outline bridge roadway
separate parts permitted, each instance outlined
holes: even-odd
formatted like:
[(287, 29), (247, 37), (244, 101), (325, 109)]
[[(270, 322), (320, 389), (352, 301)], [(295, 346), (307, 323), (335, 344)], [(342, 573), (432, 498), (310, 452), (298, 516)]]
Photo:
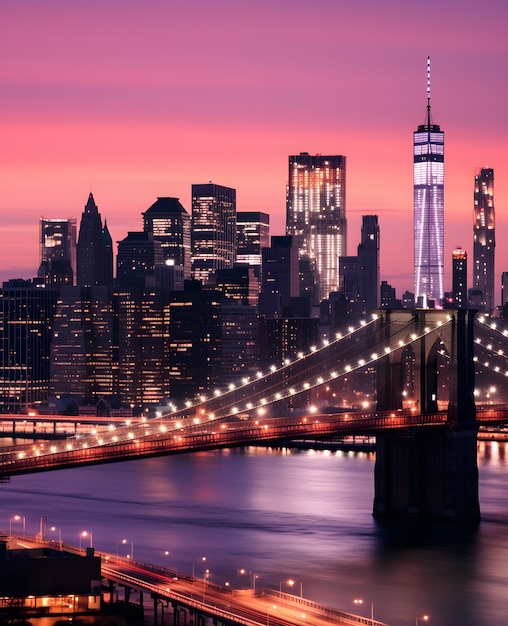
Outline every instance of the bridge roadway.
[[(8, 480), (10, 476), (49, 470), (173, 454), (251, 445), (289, 445), (294, 439), (308, 439), (321, 440), (340, 435), (374, 435), (383, 431), (405, 431), (409, 429), (432, 426), (445, 427), (447, 416), (445, 411), (422, 415), (406, 410), (371, 413), (314, 414), (305, 416), (260, 419), (250, 418), (204, 419), (200, 421), (190, 418), (183, 420), (165, 419), (154, 419), (120, 428), (110, 432), (101, 432), (85, 436), (77, 436), (61, 442), (39, 442), (0, 448), (0, 480)], [(478, 425), (496, 425), (508, 423), (508, 408), (505, 405), (477, 410)]]
[[(101, 557), (101, 572), (104, 579), (143, 593), (149, 593), (154, 602), (154, 609), (161, 604), (177, 611), (184, 610), (192, 614), (212, 619), (214, 624), (250, 626), (283, 626), (293, 625), (302, 626), (359, 625), (388, 626), (382, 622), (321, 605), (305, 598), (267, 588), (240, 590), (233, 589), (229, 584), (217, 585), (203, 578), (185, 576), (169, 569), (120, 557), (109, 553), (95, 551), (95, 555)], [(46, 545), (54, 547), (54, 542), (42, 541), (24, 536), (16, 537), (19, 546), (30, 547)], [(66, 551), (85, 555), (85, 550), (70, 546), (61, 546)], [(180, 623), (177, 618), (174, 623)]]

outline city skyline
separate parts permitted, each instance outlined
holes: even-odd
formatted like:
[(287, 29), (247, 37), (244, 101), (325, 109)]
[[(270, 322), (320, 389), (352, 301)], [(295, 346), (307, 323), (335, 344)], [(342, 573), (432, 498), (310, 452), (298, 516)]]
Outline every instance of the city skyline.
[[(473, 257), (473, 176), (478, 167), (496, 170), (496, 229), (500, 242), (508, 231), (508, 187), (504, 71), (508, 57), (504, 33), (508, 18), (508, 9), (503, 2), (489, 0), (480, 7), (471, 2), (428, 2), (428, 15), (435, 15), (431, 30), (421, 18), (420, 4), (399, 1), (354, 3), (317, 1), (309, 12), (307, 3), (294, 1), (290, 11), (284, 2), (233, 3), (228, 1), (148, 2), (63, 3), (56, 0), (2, 2), (0, 50), (5, 61), (0, 71), (1, 188), (0, 278), (35, 277), (39, 263), (37, 241), (40, 216), (54, 219), (79, 216), (88, 194), (92, 192), (109, 227), (115, 247), (128, 231), (139, 230), (141, 215), (159, 195), (177, 197), (190, 214), (192, 185), (209, 181), (237, 189), (237, 211), (264, 211), (271, 216), (271, 234), (284, 234), (288, 154), (343, 154), (348, 160), (347, 216), (350, 249), (358, 244), (362, 215), (379, 215), (382, 277), (401, 291), (413, 290), (412, 209), (412, 131), (426, 120), (426, 59), (432, 58), (432, 116), (446, 130), (444, 290), (451, 291), (452, 250), (460, 246)], [(508, 270), (508, 252), (501, 245), (496, 252), (496, 304), (500, 303), (501, 272)]]

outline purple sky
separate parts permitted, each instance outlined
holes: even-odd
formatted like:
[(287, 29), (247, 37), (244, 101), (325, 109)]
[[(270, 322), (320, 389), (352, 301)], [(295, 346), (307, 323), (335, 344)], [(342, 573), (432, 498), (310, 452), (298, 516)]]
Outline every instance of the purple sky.
[(497, 233), (496, 286), (508, 264), (508, 211), (508, 2), (504, 0), (426, 0), (306, 0), (1, 0), (0, 13), (0, 279), (34, 276), (39, 263), (38, 218), (80, 216), (91, 190), (116, 242), (130, 230), (142, 230), (141, 214), (161, 195), (177, 196), (190, 213), (190, 184), (209, 181), (237, 188), (237, 210), (262, 210), (271, 214), (273, 235), (284, 231), (288, 155), (303, 151), (347, 155), (348, 254), (356, 254), (362, 214), (378, 214), (381, 232), (381, 277), (401, 289), (413, 290), (412, 209), (412, 133), (426, 118), (426, 56), (432, 56), (432, 118), (445, 132), (445, 289), (451, 289), (451, 250), (459, 245), (468, 251), (472, 265), (473, 176), (478, 167), (494, 167)]

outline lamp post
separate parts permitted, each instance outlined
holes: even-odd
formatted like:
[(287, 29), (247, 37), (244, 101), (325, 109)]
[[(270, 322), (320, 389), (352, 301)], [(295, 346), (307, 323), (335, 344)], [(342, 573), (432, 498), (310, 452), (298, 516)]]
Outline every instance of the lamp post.
[(24, 534), (25, 534), (26, 526), (26, 520), (25, 516), (16, 515), (9, 517), (9, 536), (12, 536), (12, 521), (22, 521), (23, 533)]
[(117, 564), (119, 560), (119, 544), (121, 544), (126, 545), (130, 543), (130, 553), (126, 557), (132, 561), (133, 561), (133, 541), (130, 541), (130, 542), (126, 539), (122, 539), (121, 541), (117, 541), (116, 543), (117, 553)]
[(429, 620), (429, 616), (425, 614), (425, 615), (418, 617), (416, 617), (416, 620), (415, 625), (418, 626), (419, 622), (420, 619), (425, 622), (426, 622)]
[[(195, 576), (195, 563), (193, 560), (192, 567), (192, 577), (194, 580)], [(200, 560), (204, 563), (206, 562), (206, 556), (202, 556)]]
[(85, 530), (81, 532), (79, 536), (79, 547), (81, 551), (82, 545), (81, 541), (82, 537), (89, 537), (89, 547), (91, 548), (93, 544), (93, 540), (92, 533)]
[[(362, 605), (364, 602), (362, 598), (355, 598), (353, 601), (353, 603), (358, 605)], [(374, 622), (374, 605), (372, 601), (371, 604), (371, 616), (370, 618), (371, 622)]]
[(54, 526), (53, 526), (49, 529), (53, 532), (54, 532), (58, 531), (59, 543), (59, 550), (62, 551), (62, 542), (61, 529)]

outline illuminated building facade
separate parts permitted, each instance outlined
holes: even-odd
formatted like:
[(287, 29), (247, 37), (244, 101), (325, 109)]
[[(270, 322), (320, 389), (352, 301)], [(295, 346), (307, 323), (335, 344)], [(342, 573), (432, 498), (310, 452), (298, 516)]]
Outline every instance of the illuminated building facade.
[(467, 252), (460, 248), (458, 248), (452, 251), (452, 278), (453, 304), (455, 308), (463, 308), (467, 307)]
[(436, 306), (441, 306), (444, 294), (443, 276), (444, 272), (444, 135), (439, 126), (432, 123), (431, 118), (430, 93), (430, 59), (428, 59), (427, 98), (427, 114), (426, 123), (419, 126), (413, 136), (414, 142), (414, 253), (415, 298), (418, 307), (428, 308), (432, 300)]
[(18, 412), (23, 408), (32, 407), (47, 401), (50, 373), (50, 351), (53, 320), (59, 292), (58, 288), (40, 287), (29, 281), (18, 279), (5, 282), (0, 290), (0, 412)]
[(318, 303), (328, 297), (329, 293), (339, 290), (339, 257), (347, 255), (346, 186), (346, 157), (334, 155), (310, 155), (305, 152), (289, 157), (289, 172), (286, 207), (286, 234), (294, 237), (298, 247), (300, 259), (307, 259), (310, 263), (316, 285), (315, 298)]
[(261, 249), (270, 245), (269, 237), (270, 221), (268, 213), (260, 212), (237, 212), (237, 244), (236, 263), (257, 266), (261, 266)]
[(159, 197), (156, 202), (143, 213), (143, 224), (144, 231), (151, 234), (156, 241), (160, 241), (163, 253), (164, 259), (170, 261), (175, 265), (182, 265), (185, 279), (191, 279), (191, 217), (176, 197)]
[(215, 282), (215, 274), (218, 269), (225, 269), (232, 268), (235, 262), (236, 246), (236, 190), (216, 184), (209, 183), (192, 185), (192, 272), (193, 278), (200, 281), (203, 285), (213, 286)]
[(39, 241), (41, 262), (38, 272), (38, 277), (43, 279), (45, 285), (74, 285), (76, 280), (76, 218), (62, 219), (51, 219), (40, 217), (40, 236)]
[(477, 293), (481, 292), (481, 302), (480, 309), (490, 314), (494, 311), (494, 294), (495, 226), (494, 195), (494, 170), (490, 168), (483, 168), (475, 175), (474, 188), (474, 206), (473, 271), (473, 288)]

